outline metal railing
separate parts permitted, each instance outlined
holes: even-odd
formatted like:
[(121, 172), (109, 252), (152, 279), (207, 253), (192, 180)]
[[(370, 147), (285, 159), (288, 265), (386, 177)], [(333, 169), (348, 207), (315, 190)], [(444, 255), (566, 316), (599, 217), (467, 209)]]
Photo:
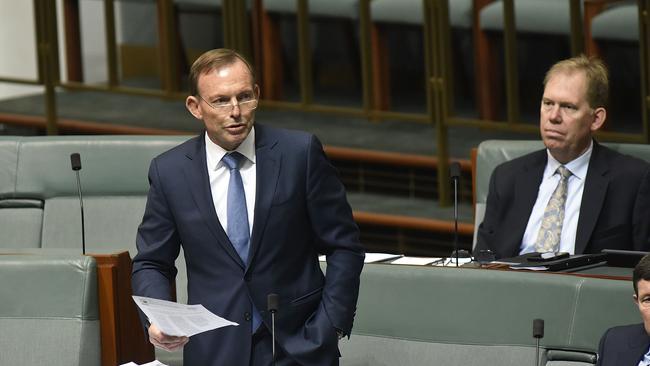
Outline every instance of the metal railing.
[[(362, 104), (359, 108), (317, 104), (314, 100), (313, 91), (309, 0), (296, 0), (296, 24), (300, 98), (298, 102), (263, 100), (262, 107), (338, 114), (366, 118), (370, 120), (399, 119), (425, 122), (435, 124), (438, 168), (438, 184), (439, 200), (442, 205), (449, 204), (448, 165), (449, 158), (447, 129), (451, 126), (469, 126), (495, 130), (536, 132), (539, 127), (521, 122), (519, 107), (519, 87), (517, 57), (517, 37), (514, 0), (503, 0), (504, 69), (507, 111), (505, 121), (497, 120), (486, 97), (487, 87), (477, 87), (477, 101), (482, 118), (466, 118), (457, 116), (454, 112), (452, 74), (453, 70), (450, 43), (449, 0), (422, 0), (424, 64), (426, 83), (426, 113), (407, 113), (384, 110), (376, 97), (379, 86), (373, 76), (378, 72), (372, 36), (374, 25), (371, 12), (371, 0), (359, 0), (358, 22), (362, 94)], [(62, 81), (59, 74), (59, 52), (56, 2), (49, 0), (34, 0), (38, 63), (38, 76), (36, 80), (0, 77), (0, 82), (45, 86), (47, 134), (58, 134), (55, 92), (56, 87), (71, 90), (89, 90), (142, 95), (163, 98), (184, 98), (181, 88), (181, 83), (177, 8), (172, 0), (155, 0), (158, 20), (158, 48), (160, 56), (161, 88), (157, 90), (124, 86), (119, 81), (116, 33), (115, 0), (103, 0), (106, 45), (107, 81), (105, 85), (91, 85), (83, 82), (79, 6), (80, 0), (63, 0), (65, 50), (68, 80)], [(222, 14), (224, 46), (236, 49), (251, 57), (260, 71), (269, 73), (265, 51), (266, 44), (262, 34), (265, 21), (269, 19), (261, 0), (223, 0), (219, 6), (215, 0), (215, 7)], [(606, 140), (648, 143), (650, 139), (648, 124), (648, 107), (650, 103), (648, 69), (650, 31), (648, 27), (650, 0), (638, 0), (639, 18), (640, 79), (642, 119), (642, 133), (603, 132), (598, 135)], [(570, 8), (571, 54), (576, 55), (585, 51), (585, 28), (581, 8), (588, 9), (610, 2), (606, 0), (568, 0)], [(481, 50), (483, 38), (478, 22), (478, 11), (493, 0), (474, 0), (474, 39), (477, 56), (477, 77), (489, 71), (484, 66), (494, 62)]]

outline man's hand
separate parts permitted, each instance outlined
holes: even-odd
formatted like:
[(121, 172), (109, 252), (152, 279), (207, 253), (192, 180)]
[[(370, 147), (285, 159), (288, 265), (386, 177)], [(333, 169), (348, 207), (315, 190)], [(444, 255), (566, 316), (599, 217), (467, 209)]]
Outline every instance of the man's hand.
[(148, 328), (149, 341), (156, 347), (168, 351), (175, 351), (181, 349), (189, 340), (189, 338), (184, 336), (171, 336), (167, 335), (162, 332), (152, 323)]

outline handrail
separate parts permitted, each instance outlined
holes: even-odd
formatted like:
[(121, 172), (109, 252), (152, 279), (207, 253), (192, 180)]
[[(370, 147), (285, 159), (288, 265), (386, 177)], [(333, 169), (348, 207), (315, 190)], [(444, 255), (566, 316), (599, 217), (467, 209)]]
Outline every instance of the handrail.
[[(459, 126), (481, 127), (485, 129), (537, 133), (537, 126), (521, 121), (519, 107), (519, 91), (515, 10), (515, 0), (503, 0), (507, 112), (505, 120), (496, 120), (493, 105), (484, 97), (488, 94), (501, 94), (482, 84), (477, 94), (484, 118), (476, 119), (459, 116), (454, 112), (452, 76), (454, 64), (450, 46), (449, 0), (422, 0), (424, 62), (426, 82), (427, 113), (407, 113), (385, 110), (374, 100), (373, 93), (379, 85), (373, 85), (373, 76), (378, 70), (373, 60), (371, 0), (359, 0), (358, 23), (363, 103), (360, 107), (322, 105), (314, 101), (313, 92), (309, 0), (295, 0), (297, 21), (300, 98), (298, 102), (264, 99), (260, 105), (264, 108), (274, 108), (354, 116), (376, 121), (390, 119), (414, 121), (434, 124), (436, 132), (438, 179), (441, 204), (448, 204), (448, 128)], [(59, 125), (56, 106), (56, 88), (71, 90), (90, 90), (151, 96), (159, 98), (184, 98), (180, 83), (181, 78), (177, 16), (173, 0), (155, 0), (158, 18), (160, 63), (162, 89), (149, 89), (124, 86), (120, 82), (117, 52), (115, 0), (103, 0), (107, 65), (107, 82), (103, 85), (84, 84), (80, 38), (79, 0), (63, 0), (62, 10), (64, 21), (67, 80), (59, 80), (59, 51), (56, 3), (48, 0), (34, 0), (38, 63), (38, 79), (31, 79), (0, 76), (0, 82), (30, 85), (43, 85), (45, 90), (47, 134), (57, 134)], [(221, 8), (225, 45), (241, 50), (245, 54), (261, 58), (260, 47), (269, 47), (263, 43), (261, 22), (269, 21), (269, 17), (263, 15), (263, 0), (246, 1), (223, 0)], [(649, 44), (650, 0), (637, 0), (639, 19), (639, 38), (641, 78), (642, 133), (631, 133), (604, 131), (597, 134), (600, 138), (613, 141), (650, 142), (650, 131), (648, 117), (650, 102), (650, 48)], [(590, 19), (606, 4), (617, 0), (566, 0), (570, 8), (571, 22), (571, 53), (575, 55), (583, 51), (595, 52), (590, 37)], [(481, 36), (478, 21), (478, 10), (493, 0), (474, 0), (474, 37), (477, 53), (485, 54), (486, 64), (493, 61), (480, 46)], [(477, 74), (485, 74), (488, 69), (483, 65), (477, 65)], [(270, 60), (254, 59), (256, 65), (263, 65)], [(254, 45), (250, 44), (251, 37), (256, 40)], [(247, 8), (247, 3), (252, 3), (252, 8)], [(581, 5), (585, 6), (581, 17)], [(264, 72), (274, 71), (271, 67)]]

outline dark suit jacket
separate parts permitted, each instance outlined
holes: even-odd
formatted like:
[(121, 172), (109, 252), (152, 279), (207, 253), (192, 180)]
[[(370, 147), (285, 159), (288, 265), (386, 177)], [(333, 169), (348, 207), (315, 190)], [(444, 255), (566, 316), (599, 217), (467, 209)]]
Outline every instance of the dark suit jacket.
[[(594, 141), (583, 193), (576, 235), (575, 254), (599, 253), (603, 248), (650, 251), (650, 165), (642, 160), (618, 153), (601, 145)], [(526, 226), (534, 205), (547, 161), (547, 150), (541, 150), (498, 165), (492, 173), (486, 207), (485, 217), (478, 230), (476, 251), (490, 248), (499, 259), (518, 255)]]
[(634, 324), (636, 325), (621, 326), (608, 329), (602, 337), (599, 345), (597, 366), (637, 366), (639, 362), (650, 346), (650, 338), (646, 332), (643, 324)]
[[(279, 294), (280, 306), (276, 318), (276, 335), (279, 346), (296, 362), (302, 365), (332, 365), (338, 362), (338, 342), (335, 328), (349, 334), (353, 323), (364, 254), (344, 189), (335, 170), (325, 157), (321, 144), (313, 135), (256, 125), (256, 172), (257, 188), (254, 220), (248, 264), (242, 262), (219, 222), (213, 205), (207, 172), (204, 136), (198, 136), (153, 159), (149, 173), (150, 188), (145, 213), (137, 235), (138, 252), (133, 262), (133, 292), (137, 295), (170, 300), (170, 283), (177, 273), (174, 263), (182, 244), (187, 266), (189, 304), (202, 304), (214, 313), (241, 324), (192, 336), (184, 350), (184, 364), (189, 365), (248, 365), (251, 349), (250, 298), (260, 312), (266, 325), (270, 330), (271, 318), (266, 310), (268, 293)], [(317, 257), (319, 253), (327, 254), (327, 276), (322, 275)]]

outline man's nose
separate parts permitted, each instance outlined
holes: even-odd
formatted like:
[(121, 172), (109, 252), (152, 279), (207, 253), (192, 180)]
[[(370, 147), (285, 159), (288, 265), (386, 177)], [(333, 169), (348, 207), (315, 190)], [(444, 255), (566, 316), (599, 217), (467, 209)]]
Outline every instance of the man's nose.
[(232, 103), (231, 116), (234, 117), (238, 117), (241, 115), (241, 111), (238, 101), (237, 103), (236, 101)]
[(550, 121), (555, 123), (559, 123), (562, 121), (561, 114), (561, 110), (559, 105), (555, 105), (557, 106), (553, 106), (551, 110), (549, 112), (549, 116), (548, 116)]

